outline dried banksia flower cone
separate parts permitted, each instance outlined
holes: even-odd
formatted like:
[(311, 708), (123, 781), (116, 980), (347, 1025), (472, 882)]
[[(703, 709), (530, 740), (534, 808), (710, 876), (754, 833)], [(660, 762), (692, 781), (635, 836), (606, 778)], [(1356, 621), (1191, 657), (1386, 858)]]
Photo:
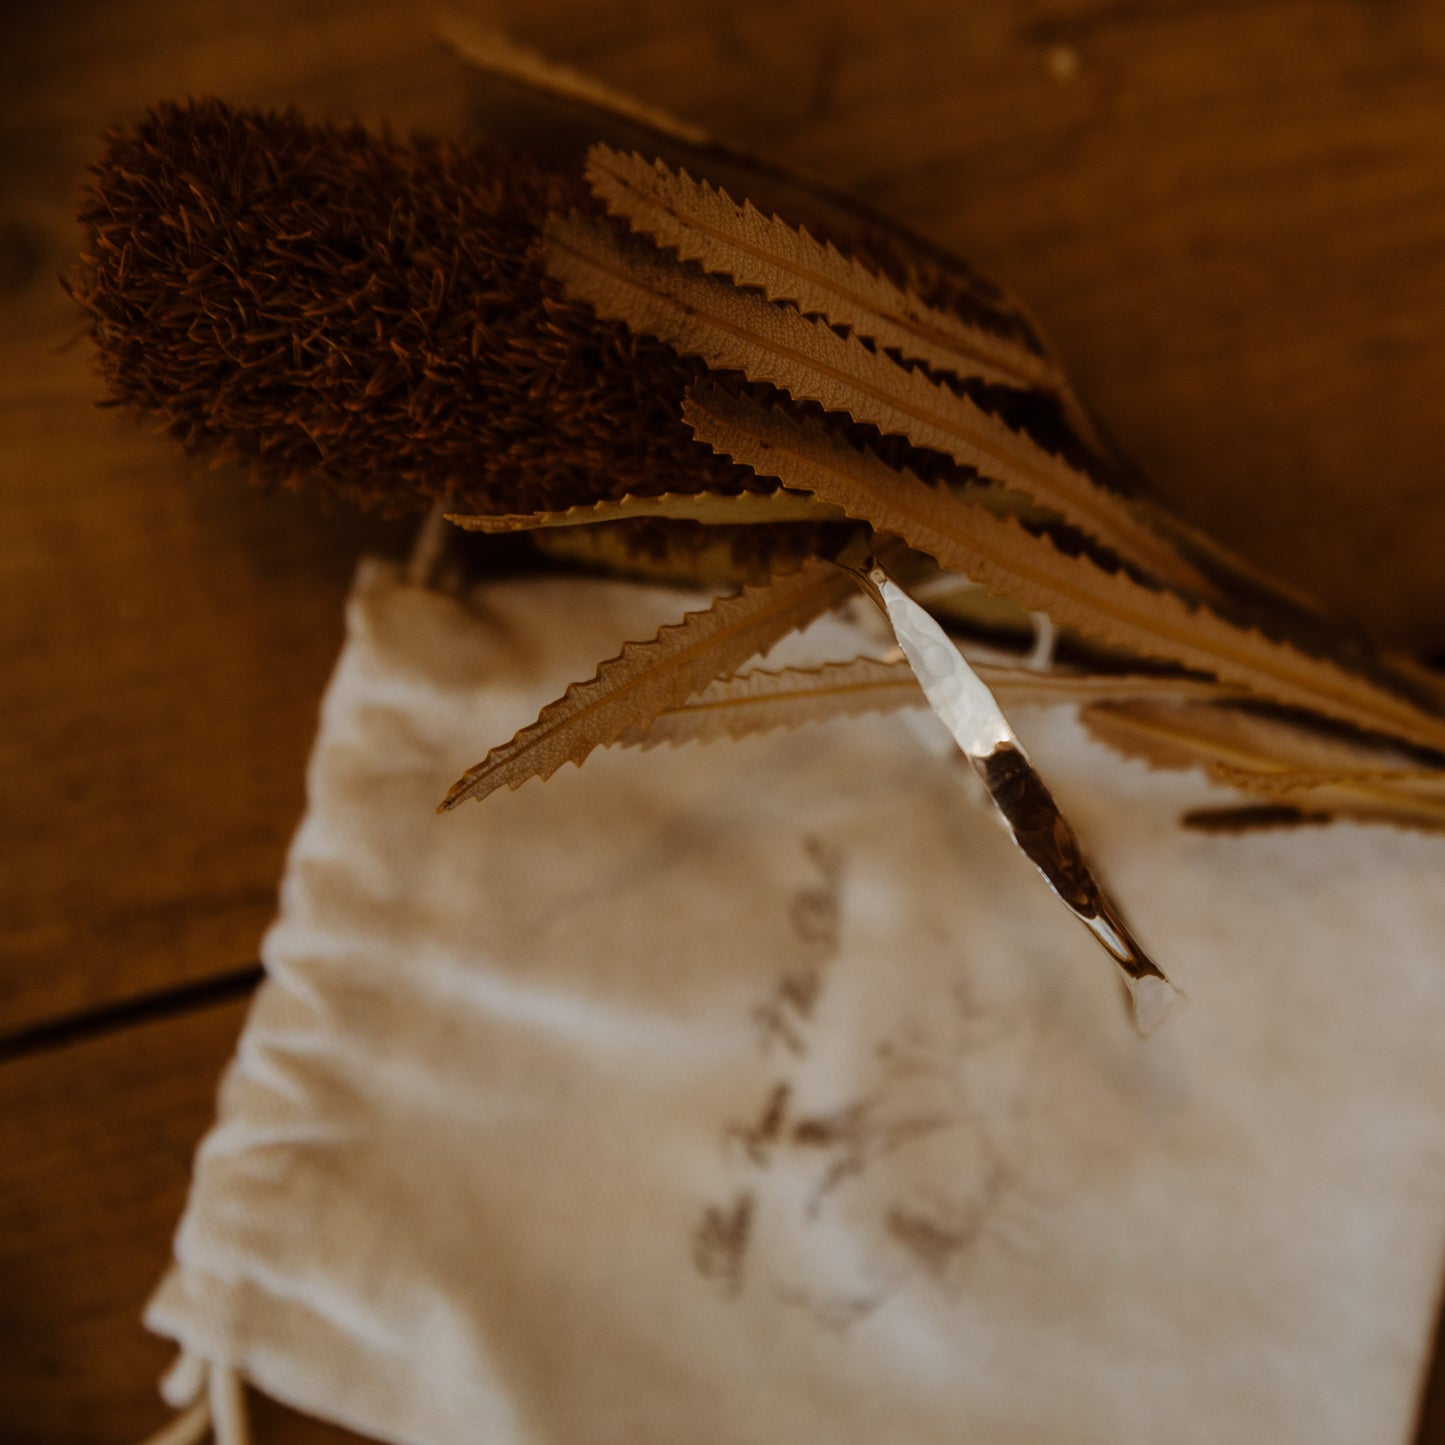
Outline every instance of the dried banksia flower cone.
[(477, 144), (379, 139), (360, 128), (309, 124), (297, 114), (242, 111), (214, 101), (160, 105), (134, 126), (116, 131), (90, 176), (79, 213), (87, 237), (71, 292), (90, 314), (101, 368), (114, 401), (154, 418), (191, 452), (239, 458), (265, 482), (293, 483), (305, 477), (360, 503), (397, 511), (449, 494), (458, 510), (514, 511), (567, 505), (630, 492), (737, 491), (751, 475), (695, 445), (679, 418), (684, 392), (701, 368), (569, 299), (544, 269), (539, 242), (546, 214), (585, 201), (582, 183)]
[[(616, 560), (630, 565), (639, 546), (701, 551), (699, 535), (729, 533), (731, 571), (756, 583), (607, 660), (459, 779), (444, 807), (581, 764), (596, 747), (732, 735), (920, 699), (873, 657), (812, 671), (739, 674), (740, 667), (865, 584), (875, 592), (926, 695), (984, 781), (1019, 844), (1134, 982), (1160, 977), (1091, 875), (1042, 783), (1015, 790), (1017, 742), (990, 691), (903, 587), (962, 577), (1061, 630), (1076, 664), (1046, 700), (1082, 702), (1085, 721), (1116, 747), (1163, 766), (1203, 766), (1252, 796), (1248, 825), (1340, 816), (1441, 828), (1445, 819), (1445, 697), (1416, 667), (1377, 651), (1126, 484), (1047, 344), (1007, 296), (899, 234), (797, 223), (670, 164), (595, 144), (575, 173), (556, 174), (473, 143), (395, 140), (211, 102), (162, 108), (112, 137), (84, 196), (85, 253), (71, 292), (87, 309), (112, 400), (154, 418), (191, 451), (241, 458), (263, 482), (318, 481), (333, 492), (393, 511), (441, 497), (481, 530), (634, 527)], [(1036, 697), (1038, 675), (1005, 667), (992, 685)], [(965, 599), (954, 620), (983, 616)]]

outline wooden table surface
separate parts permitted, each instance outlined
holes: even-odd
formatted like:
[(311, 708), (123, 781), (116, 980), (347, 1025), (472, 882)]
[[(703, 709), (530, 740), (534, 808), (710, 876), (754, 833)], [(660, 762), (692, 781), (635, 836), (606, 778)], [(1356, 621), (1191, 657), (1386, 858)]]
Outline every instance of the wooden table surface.
[[(342, 596), (361, 551), (403, 551), (406, 533), (290, 495), (261, 498), (230, 469), (196, 475), (171, 446), (113, 411), (100, 411), (77, 314), (55, 283), (76, 249), (70, 199), (106, 128), (155, 100), (204, 93), (409, 129), (463, 131), (496, 107), (431, 37), (422, 11), (378, 0), (262, 0), (231, 8), (200, 0), (11, 0), (0, 61), (0, 640), (0, 823), (5, 843), (0, 950), (0, 1438), (10, 1442), (137, 1441), (167, 1418), (154, 1390), (171, 1352), (136, 1323), (183, 1201), (189, 1157), (211, 1114), (214, 1086), (240, 1026), (301, 791), (315, 711), (340, 639)], [(1397, 639), (1439, 651), (1445, 644), (1445, 597), (1436, 556), (1445, 537), (1445, 325), (1445, 9), (1426, 0), (892, 0), (498, 1), (485, 13), (524, 40), (753, 147), (779, 155), (916, 223), (1016, 286), (1051, 328), (1074, 374), (1108, 425), (1181, 511)], [(266, 1406), (257, 1438), (313, 1442), (342, 1434)], [(1445, 1441), (1445, 1400), (1433, 1400), (1421, 1440)]]

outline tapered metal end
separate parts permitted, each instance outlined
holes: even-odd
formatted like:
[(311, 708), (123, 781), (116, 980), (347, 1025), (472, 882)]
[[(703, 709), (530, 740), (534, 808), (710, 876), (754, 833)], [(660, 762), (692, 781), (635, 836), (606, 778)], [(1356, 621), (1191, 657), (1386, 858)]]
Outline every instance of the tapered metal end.
[(1141, 1035), (1148, 1036), (1173, 1012), (1187, 1003), (1187, 995), (1159, 974), (1145, 974), (1138, 977), (1125, 976), (1125, 982), (1132, 1000), (1135, 1024)]

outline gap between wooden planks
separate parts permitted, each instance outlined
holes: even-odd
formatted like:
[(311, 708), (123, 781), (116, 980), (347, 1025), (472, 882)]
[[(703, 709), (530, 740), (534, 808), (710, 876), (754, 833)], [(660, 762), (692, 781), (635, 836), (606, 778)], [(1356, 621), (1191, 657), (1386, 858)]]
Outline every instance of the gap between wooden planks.
[[(0, 874), (0, 1030), (22, 1031), (36, 1049), (0, 1064), (4, 1369), (0, 1433), (15, 1440), (137, 1440), (162, 1419), (152, 1382), (167, 1353), (134, 1323), (179, 1213), (186, 1171), (241, 1016), (234, 1002), (149, 1022), (105, 1011), (206, 979), (254, 953), (301, 801), (301, 771), (320, 692), (340, 637), (339, 606), (354, 555), (383, 532), (288, 501), (261, 505), (230, 475), (193, 486), (169, 446), (89, 407), (95, 393), (81, 351), (57, 352), (74, 325), (53, 281), (73, 247), (67, 199), (104, 126), (159, 98), (195, 92), (449, 130), (479, 110), (476, 89), (435, 53), (411, 14), (377, 0), (296, 7), (268, 0), (232, 12), (203, 0), (23, 0), (8, 11), (0, 105), (0, 561), (7, 599), (0, 621), (0, 808), (15, 861)], [(1138, 6), (1080, 0), (988, 7), (646, 0), (625, 10), (574, 0), (502, 0), (493, 13), (527, 39), (707, 123), (782, 152), (924, 225), (1017, 286), (1047, 321), (1105, 419), (1184, 510), (1257, 555), (1281, 550), (1296, 574), (1402, 632), (1439, 637), (1439, 487), (1445, 330), (1429, 324), (1445, 298), (1445, 13), (1427, 2)], [(62, 1017), (91, 1030), (67, 1043), (35, 1033)], [(1445, 1389), (1421, 1440), (1445, 1442)]]
[[(10, 1445), (134, 1445), (165, 1423), (171, 1412), (157, 1394), (157, 1381), (175, 1355), (172, 1345), (143, 1331), (139, 1313), (170, 1258), (170, 1242), (184, 1203), (192, 1154), (212, 1118), (216, 1085), (244, 1019), (250, 988), (237, 997), (127, 1024), (0, 1061), (0, 1436)], [(260, 1400), (251, 1392), (256, 1439), (307, 1445), (358, 1438)]]

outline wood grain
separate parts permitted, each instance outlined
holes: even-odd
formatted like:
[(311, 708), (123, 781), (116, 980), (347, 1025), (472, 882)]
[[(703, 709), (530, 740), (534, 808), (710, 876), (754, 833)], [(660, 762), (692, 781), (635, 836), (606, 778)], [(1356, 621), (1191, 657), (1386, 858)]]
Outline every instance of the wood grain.
[(0, 813), (15, 859), (0, 875), (0, 1037), (47, 1019), (229, 969), (254, 958), (271, 913), (287, 840), (302, 807), (304, 764), (320, 695), (341, 638), (341, 601), (359, 551), (405, 549), (410, 528), (367, 521), (293, 496), (262, 498), (234, 470), (198, 475), (173, 447), (117, 413), (93, 409), (99, 392), (84, 345), (58, 349), (76, 336), (78, 316), (54, 280), (76, 249), (68, 197), (107, 125), (160, 96), (219, 87), (241, 99), (273, 102), (288, 92), (326, 109), (456, 122), (459, 82), (449, 88), (427, 65), (449, 68), (415, 25), (330, 10), (325, 20), (280, 22), (263, 49), (244, 39), (251, 25), (201, 5), (70, 5), (27, 9), (30, 55), (0, 94), (0, 275), (7, 324), (0, 330), (0, 577), (7, 601), (0, 622), (7, 685), (0, 692)]
[[(169, 1256), (169, 1245), (184, 1199), (192, 1153), (210, 1119), (219, 1072), (240, 1030), (246, 1004), (240, 1000), (0, 1064), (0, 1383), (0, 1437), (10, 1445), (131, 1445), (159, 1427), (171, 1413), (157, 1395), (157, 1382), (174, 1358), (174, 1347), (142, 1331), (139, 1315)], [(260, 1440), (306, 1444), (349, 1437), (272, 1407), (256, 1420)]]
[[(1445, 645), (1445, 591), (1437, 583), (1445, 520), (1445, 406), (1445, 10), (1427, 0), (1025, 0), (1010, 4), (843, 0), (496, 0), (483, 13), (551, 54), (862, 195), (936, 235), (1015, 286), (1042, 317), (1107, 426), (1187, 516), (1398, 639)], [(382, 0), (267, 0), (225, 8), (204, 0), (31, 0), (8, 6), (0, 66), (0, 732), (0, 911), (0, 1037), (226, 972), (254, 958), (296, 817), (315, 710), (340, 637), (340, 604), (358, 551), (406, 546), (405, 531), (334, 515), (296, 497), (261, 499), (231, 470), (195, 478), (169, 445), (90, 405), (98, 392), (55, 279), (74, 251), (69, 198), (105, 127), (157, 99), (204, 93), (407, 128), (513, 127), (510, 97), (469, 77), (430, 42), (423, 13)], [(0, 1438), (19, 1441), (136, 1440), (164, 1418), (152, 1388), (168, 1352), (135, 1324), (180, 1206), (188, 1160), (241, 1016), (227, 1005), (0, 1063)], [(342, 1438), (278, 1414), (259, 1422), (266, 1440)], [(1420, 1440), (1445, 1443), (1445, 1390), (1437, 1389)]]
[[(563, 59), (822, 175), (925, 227), (1013, 283), (1046, 320), (1105, 421), (1185, 513), (1398, 637), (1445, 641), (1445, 594), (1436, 584), (1445, 510), (1434, 459), (1445, 449), (1445, 409), (1434, 404), (1445, 369), (1445, 218), (1445, 12), (1424, 2), (1088, 3), (963, 7), (913, 0), (880, 9), (844, 0), (647, 0), (624, 9), (568, 0), (503, 0), (487, 13)], [(158, 97), (203, 92), (410, 127), (457, 130), (505, 114), (505, 102), (441, 52), (415, 17), (379, 0), (219, 11), (202, 0), (63, 1), (21, 7), (0, 108), (0, 274), (9, 322), (0, 341), (0, 451), (6, 470), (0, 566), (11, 599), (2, 636), (13, 673), (0, 712), (5, 816), (25, 851), (2, 887), (12, 928), (0, 966), (0, 1032), (252, 958), (299, 800), (305, 741), (339, 632), (338, 605), (355, 551), (386, 533), (300, 505), (262, 505), (231, 472), (191, 481), (171, 447), (86, 404), (96, 393), (82, 346), (57, 353), (77, 320), (52, 280), (74, 249), (67, 198), (106, 125)]]
[(1186, 516), (1393, 637), (1436, 646), (1445, 640), (1445, 593), (1437, 583), (1445, 523), (1445, 411), (1437, 400), (1445, 375), (1445, 10), (1424, 0), (1167, 0), (1139, 5), (1115, 0), (952, 6), (921, 0), (876, 7), (807, 0), (779, 6), (705, 5), (707, 25), (676, 26), (674, 5), (643, 0), (624, 27), (605, 9), (557, 27), (550, 7), (517, 17), (517, 29), (637, 92), (819, 173), (934, 234), (1019, 290), (1061, 345), (1066, 363), (1109, 429)]

